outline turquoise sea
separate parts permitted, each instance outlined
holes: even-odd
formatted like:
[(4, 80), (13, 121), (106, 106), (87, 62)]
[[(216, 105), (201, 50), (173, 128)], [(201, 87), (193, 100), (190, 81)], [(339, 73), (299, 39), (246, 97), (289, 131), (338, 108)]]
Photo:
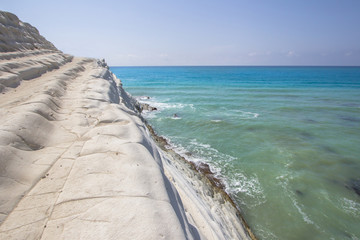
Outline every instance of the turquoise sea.
[(259, 239), (360, 239), (360, 67), (111, 67), (111, 69), (122, 81), (124, 89), (140, 100), (158, 109), (152, 112), (145, 112), (144, 116), (159, 134), (167, 138), (175, 150), (193, 162), (202, 161), (208, 163), (212, 168), (226, 183), (226, 189), (236, 202), (244, 217)]

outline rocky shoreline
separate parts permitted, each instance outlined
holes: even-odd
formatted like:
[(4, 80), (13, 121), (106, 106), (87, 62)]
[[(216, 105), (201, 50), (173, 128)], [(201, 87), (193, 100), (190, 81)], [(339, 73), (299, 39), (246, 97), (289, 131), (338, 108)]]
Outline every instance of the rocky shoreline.
[[(146, 120), (142, 118), (146, 125), (152, 137), (161, 149), (172, 157), (172, 161), (176, 161), (180, 163), (183, 167), (187, 168), (187, 171), (193, 171), (195, 175), (189, 174), (190, 179), (200, 179), (205, 188), (209, 188), (205, 192), (209, 193), (214, 200), (219, 202), (220, 204), (224, 204), (224, 202), (230, 203), (238, 219), (245, 228), (249, 236), (253, 240), (257, 240), (256, 236), (252, 232), (249, 226), (246, 221), (243, 217), (240, 211), (231, 197), (225, 190), (225, 186), (221, 179), (217, 178), (215, 173), (211, 171), (210, 166), (206, 163), (201, 162), (197, 164), (188, 160), (174, 151), (173, 149), (169, 148), (170, 144), (168, 143), (166, 139), (158, 135), (152, 127)], [(214, 193), (217, 193), (222, 197), (214, 199)]]
[[(158, 135), (151, 125), (147, 121), (141, 114), (144, 111), (157, 111), (156, 107), (154, 107), (146, 103), (139, 102), (136, 99), (129, 95), (129, 97), (133, 99), (135, 108), (138, 112), (139, 116), (142, 120), (148, 129), (151, 136), (154, 140), (158, 147), (170, 157), (172, 162), (177, 162), (180, 166), (182, 172), (187, 175), (189, 182), (197, 181), (201, 185), (200, 189), (211, 197), (213, 201), (209, 204), (213, 206), (226, 203), (228, 203), (232, 206), (226, 210), (234, 213), (241, 225), (246, 229), (246, 233), (248, 234), (250, 239), (255, 240), (258, 238), (254, 235), (246, 221), (243, 217), (240, 210), (235, 203), (231, 197), (226, 191), (225, 185), (222, 180), (216, 176), (215, 172), (211, 171), (210, 167), (207, 163), (201, 162), (197, 164), (193, 162), (188, 160), (184, 157), (175, 152), (170, 146), (167, 140), (163, 137)], [(144, 97), (140, 97), (143, 98), (150, 99), (150, 97), (146, 96)], [(223, 212), (220, 214), (228, 214), (228, 212)], [(168, 179), (173, 179), (170, 175)], [(191, 154), (190, 152), (185, 154)], [(214, 197), (216, 193), (217, 197)]]

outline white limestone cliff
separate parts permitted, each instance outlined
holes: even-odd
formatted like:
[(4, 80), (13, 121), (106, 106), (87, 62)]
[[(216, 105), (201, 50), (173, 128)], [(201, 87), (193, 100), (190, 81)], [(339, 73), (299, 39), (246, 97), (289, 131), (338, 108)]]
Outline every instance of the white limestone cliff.
[(248, 239), (248, 235), (234, 207), (206, 184), (199, 173), (193, 172), (187, 165), (160, 149), (154, 141), (136, 109), (136, 102), (123, 89), (120, 81), (109, 70), (105, 62), (96, 59), (73, 57), (59, 51), (30, 25), (23, 23), (13, 14), (0, 11), (0, 124), (0, 239)]
[(0, 31), (1, 35), (0, 48), (0, 52), (11, 52), (18, 51), (43, 49), (52, 50), (57, 50), (55, 46), (50, 42), (46, 40), (43, 36), (41, 36), (36, 28), (27, 23), (20, 21), (17, 16), (11, 13), (0, 11)]

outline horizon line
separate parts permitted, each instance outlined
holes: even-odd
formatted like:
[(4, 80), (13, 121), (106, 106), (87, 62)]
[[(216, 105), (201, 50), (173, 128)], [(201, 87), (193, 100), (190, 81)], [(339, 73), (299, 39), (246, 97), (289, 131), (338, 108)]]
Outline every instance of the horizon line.
[(360, 67), (360, 65), (109, 65), (109, 67)]

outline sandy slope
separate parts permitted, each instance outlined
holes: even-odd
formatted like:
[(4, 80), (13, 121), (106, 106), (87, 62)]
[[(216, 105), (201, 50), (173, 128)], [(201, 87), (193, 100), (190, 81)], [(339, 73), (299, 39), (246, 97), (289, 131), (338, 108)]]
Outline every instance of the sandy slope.
[[(162, 151), (154, 142), (134, 106), (135, 102), (122, 88), (120, 81), (109, 71), (104, 61), (86, 58), (74, 58), (48, 46), (38, 49), (28, 48), (0, 53), (0, 156), (0, 239), (237, 239), (248, 238), (243, 226), (236, 214), (234, 207), (219, 194), (213, 191), (201, 174), (192, 171), (185, 163)], [(8, 18), (15, 19), (1, 12), (1, 19)], [(34, 34), (33, 44), (37, 41)], [(18, 48), (22, 44), (15, 44)]]

